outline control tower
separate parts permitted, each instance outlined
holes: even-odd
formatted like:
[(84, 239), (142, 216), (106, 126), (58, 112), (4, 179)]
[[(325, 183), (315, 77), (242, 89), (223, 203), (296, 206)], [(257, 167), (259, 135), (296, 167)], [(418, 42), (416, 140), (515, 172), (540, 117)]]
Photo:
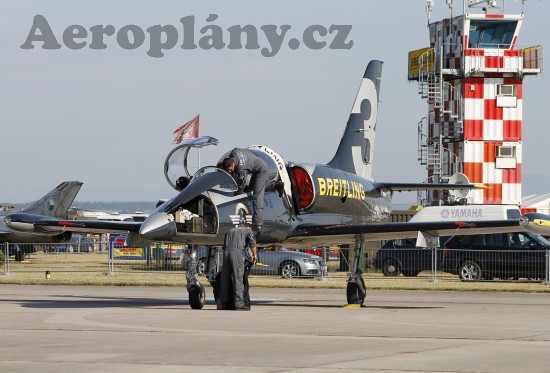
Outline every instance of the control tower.
[(460, 193), (430, 192), (419, 196), (419, 203), (425, 205), (460, 204), (521, 204), (523, 78), (528, 75), (536, 75), (542, 72), (542, 49), (540, 45), (523, 46), (518, 43), (518, 35), (524, 20), (525, 0), (521, 3), (521, 14), (503, 14), (504, 1), (462, 0), (462, 15), (453, 16), (453, 0), (444, 1), (450, 10), (450, 17), (433, 23), (430, 19), (435, 0), (428, 0), (426, 9), (428, 14), (429, 47), (409, 52), (408, 80), (418, 82), (418, 93), (428, 101), (428, 114), (418, 122), (418, 160), (427, 168), (427, 182), (468, 182), (485, 184), (486, 189)]

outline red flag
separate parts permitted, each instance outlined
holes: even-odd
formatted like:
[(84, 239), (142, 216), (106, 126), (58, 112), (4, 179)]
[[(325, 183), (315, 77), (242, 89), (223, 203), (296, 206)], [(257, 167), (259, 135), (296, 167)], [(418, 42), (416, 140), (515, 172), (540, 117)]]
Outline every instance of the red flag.
[(174, 137), (173, 142), (174, 144), (178, 144), (185, 140), (199, 137), (199, 118), (200, 114), (191, 120), (178, 128), (173, 132)]

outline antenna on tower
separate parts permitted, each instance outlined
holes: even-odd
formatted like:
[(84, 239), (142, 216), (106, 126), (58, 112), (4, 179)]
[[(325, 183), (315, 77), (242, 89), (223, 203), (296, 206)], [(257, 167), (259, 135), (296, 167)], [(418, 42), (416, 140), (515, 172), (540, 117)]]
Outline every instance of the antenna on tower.
[[(489, 9), (492, 8), (496, 8), (497, 6), (497, 1), (495, 0), (468, 0), (468, 6), (470, 7), (474, 7), (480, 5), (482, 5), (482, 10), (487, 14)], [(504, 0), (501, 1), (504, 3)]]
[(450, 17), (452, 20), (453, 16), (453, 0), (446, 0), (446, 3), (449, 9), (450, 13)]
[(426, 0), (426, 9), (428, 21), (428, 25), (429, 25), (431, 17), (431, 13), (433, 9), (434, 5), (434, 0)]

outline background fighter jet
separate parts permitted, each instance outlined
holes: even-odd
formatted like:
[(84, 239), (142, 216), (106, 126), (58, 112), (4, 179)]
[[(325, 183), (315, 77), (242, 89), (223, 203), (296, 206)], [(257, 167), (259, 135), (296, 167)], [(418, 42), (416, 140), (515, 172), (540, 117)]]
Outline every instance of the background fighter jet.
[[(450, 236), (460, 230), (461, 234), (521, 230), (518, 219), (469, 223), (443, 222), (387, 223), (391, 213), (391, 197), (393, 192), (434, 189), (471, 189), (479, 186), (468, 184), (459, 185), (412, 183), (377, 183), (372, 178), (373, 157), (382, 67), (382, 61), (371, 61), (364, 75), (343, 135), (335, 155), (328, 164), (309, 164), (287, 161), (271, 149), (257, 145), (247, 148), (266, 161), (269, 170), (268, 185), (265, 193), (263, 230), (257, 239), (259, 244), (277, 243), (301, 247), (324, 244), (355, 244), (355, 259), (347, 288), (347, 299), (349, 304), (362, 304), (367, 292), (359, 267), (364, 241), (371, 240), (417, 237), (419, 230), (426, 237)], [(179, 145), (169, 153), (164, 166), (167, 182), (179, 192), (176, 196), (157, 207), (143, 223), (124, 223), (85, 221), (66, 221), (25, 214), (12, 214), (6, 220), (6, 224), (14, 229), (47, 232), (71, 230), (77, 232), (99, 232), (128, 231), (128, 240), (135, 244), (140, 240), (190, 243), (192, 259), (187, 271), (187, 285), (191, 307), (202, 308), (204, 301), (204, 288), (195, 277), (195, 258), (197, 245), (222, 246), (224, 234), (233, 226), (232, 216), (251, 213), (250, 192), (237, 194), (237, 186), (232, 176), (215, 166), (204, 167), (191, 176), (187, 168), (187, 157), (191, 149), (214, 145), (219, 142), (213, 137), (199, 137)], [(277, 180), (285, 186), (276, 190), (270, 187)], [(215, 283), (215, 277), (209, 275), (209, 280)], [(220, 162), (228, 154), (220, 156)]]
[[(76, 181), (64, 181), (55, 188), (23, 211), (28, 214), (35, 214), (60, 219), (65, 219), (68, 210), (71, 206), (83, 183)], [(71, 238), (71, 231), (66, 231), (60, 232), (56, 231), (40, 232), (39, 230), (21, 231), (11, 229), (0, 222), (0, 242), (7, 243), (30, 244), (28, 245), (19, 245), (19, 251), (16, 252), (16, 260), (21, 261), (27, 252), (33, 251), (32, 243), (54, 243), (63, 242)], [(0, 216), (5, 216), (8, 211), (0, 212)]]

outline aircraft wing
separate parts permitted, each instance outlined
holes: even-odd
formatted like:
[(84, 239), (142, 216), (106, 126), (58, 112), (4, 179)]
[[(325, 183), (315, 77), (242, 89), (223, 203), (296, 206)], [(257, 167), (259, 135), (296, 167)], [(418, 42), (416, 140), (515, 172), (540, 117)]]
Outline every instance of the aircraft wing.
[(14, 213), (4, 217), (4, 224), (8, 227), (18, 231), (37, 232), (45, 233), (69, 231), (79, 233), (101, 233), (130, 232), (138, 233), (143, 222), (108, 221), (90, 220), (61, 220), (54, 218), (39, 215), (20, 213)]
[(373, 185), (377, 188), (389, 190), (393, 192), (395, 191), (400, 192), (410, 191), (429, 190), (462, 190), (481, 189), (485, 189), (488, 187), (481, 184), (461, 184), (439, 183), (404, 183), (378, 182)]
[(467, 235), (491, 233), (501, 233), (519, 231), (525, 230), (519, 220), (489, 220), (487, 221), (473, 221), (463, 222), (459, 221), (431, 222), (397, 222), (362, 224), (352, 225), (298, 226), (291, 234), (290, 238), (293, 242), (304, 240), (304, 243), (314, 237), (334, 242), (354, 240), (357, 235), (363, 235), (363, 240), (370, 241), (386, 240), (404, 238), (416, 238), (419, 232), (435, 237), (459, 235)]

